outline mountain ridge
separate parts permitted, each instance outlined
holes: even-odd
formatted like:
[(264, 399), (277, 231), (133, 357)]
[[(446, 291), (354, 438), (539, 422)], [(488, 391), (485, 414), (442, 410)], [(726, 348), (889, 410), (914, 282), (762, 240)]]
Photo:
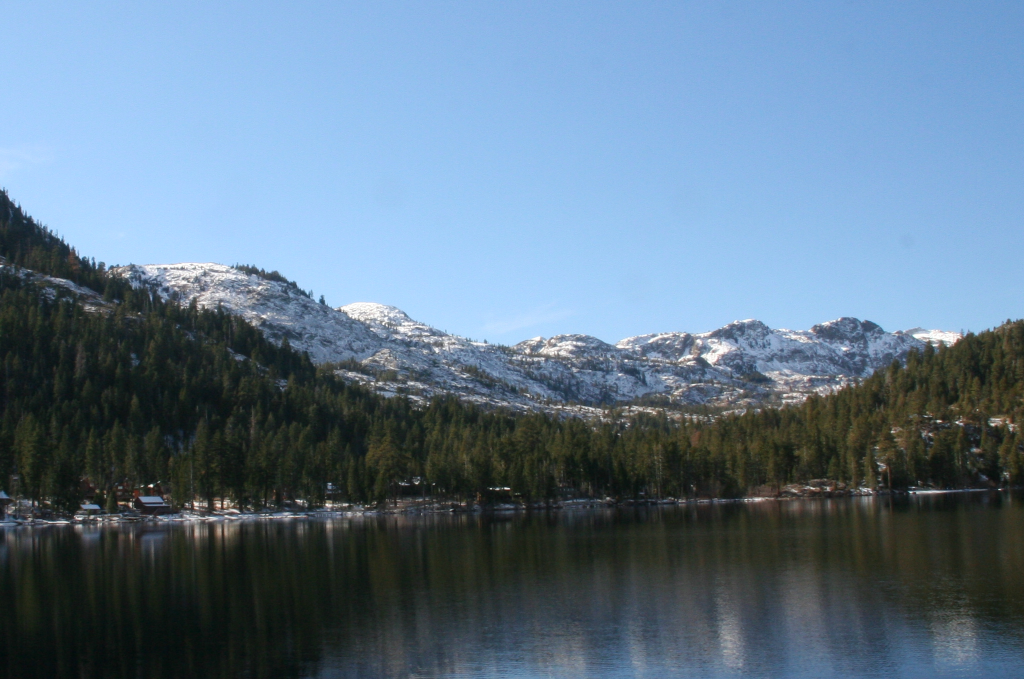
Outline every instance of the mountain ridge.
[(237, 314), (256, 325), (270, 340), (307, 352), (314, 364), (339, 364), (338, 374), (386, 395), (404, 394), (417, 401), (452, 393), (478, 404), (522, 410), (542, 410), (593, 414), (603, 407), (636, 405), (654, 398), (662, 407), (679, 408), (698, 406), (745, 408), (771, 403), (797, 403), (813, 393), (826, 393), (854, 382), (930, 343), (947, 345), (960, 338), (958, 333), (917, 329), (888, 333), (873, 322), (845, 317), (819, 324), (806, 331), (771, 328), (756, 319), (741, 320), (705, 333), (672, 332), (637, 335), (612, 344), (586, 334), (565, 334), (527, 339), (512, 346), (494, 345), (450, 334), (416, 320), (397, 307), (363, 301), (333, 308), (317, 302), (293, 286), (215, 262), (155, 265), (130, 265), (111, 269), (137, 287), (146, 287), (169, 299)]
[[(382, 502), (419, 477), (441, 499), (485, 498), (498, 487), (527, 504), (572, 496), (627, 499), (739, 497), (846, 490), (988, 487), (1020, 483), (1024, 320), (966, 337), (948, 349), (930, 351), (920, 337), (940, 342), (956, 333), (910, 331), (890, 333), (867, 321), (844, 317), (803, 331), (775, 330), (749, 318), (706, 333), (662, 333), (628, 338), (614, 346), (584, 335), (561, 335), (518, 348), (481, 344), (419, 324), (394, 307), (367, 303), (331, 310), (275, 271), (205, 263), (110, 269), (78, 253), (19, 210), (0, 190), (0, 349), (5, 361), (0, 429), (0, 483), (18, 473), (26, 496), (71, 511), (91, 487), (116, 506), (117, 494), (131, 489), (170, 495), (177, 505), (227, 498), (242, 510), (299, 501), (309, 508), (324, 506), (328, 492), (349, 502)], [(851, 379), (859, 384), (793, 408), (772, 405), (832, 390)], [(314, 365), (309, 352), (355, 356), (345, 362)], [(682, 411), (686, 404), (724, 404), (720, 410)], [(478, 408), (471, 400), (505, 409)]]

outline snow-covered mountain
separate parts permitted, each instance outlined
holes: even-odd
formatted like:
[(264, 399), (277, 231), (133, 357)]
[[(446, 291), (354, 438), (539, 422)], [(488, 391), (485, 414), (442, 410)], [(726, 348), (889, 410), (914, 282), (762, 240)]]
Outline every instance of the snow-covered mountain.
[(309, 352), (311, 359), (317, 363), (342, 361), (348, 359), (364, 360), (380, 349), (378, 339), (365, 325), (314, 301), (293, 287), (246, 273), (232, 267), (211, 263), (201, 264), (185, 264), (120, 267), (112, 271), (127, 277), (135, 287), (144, 285), (156, 288), (163, 297), (176, 299), (187, 305), (194, 300), (201, 308), (222, 309), (241, 316), (261, 329), (270, 340), (280, 343), (286, 338), (296, 348)]
[(929, 342), (951, 344), (961, 337), (956, 333), (919, 329), (890, 333), (871, 322), (846, 317), (817, 325), (807, 331), (775, 330), (756, 320), (739, 321), (708, 333), (662, 333), (627, 338), (613, 345), (583, 334), (530, 339), (511, 347), (492, 345), (449, 334), (412, 319), (396, 307), (370, 303), (357, 303), (333, 309), (312, 300), (295, 287), (218, 264), (124, 266), (114, 271), (167, 297), (240, 315), (261, 329), (271, 339), (307, 352), (316, 364), (339, 364), (337, 374), (385, 394), (404, 393), (417, 400), (448, 392), (484, 404), (515, 408), (585, 412), (602, 406), (636, 404), (662, 406), (706, 404), (741, 407), (770, 402), (798, 402), (811, 393), (828, 392), (865, 376)]

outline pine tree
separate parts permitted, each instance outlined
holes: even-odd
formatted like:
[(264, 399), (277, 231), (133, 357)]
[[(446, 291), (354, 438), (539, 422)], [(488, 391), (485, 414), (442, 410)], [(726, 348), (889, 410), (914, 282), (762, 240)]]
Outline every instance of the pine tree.
[(877, 465), (873, 448), (868, 448), (863, 460), (863, 471), (864, 485), (869, 488), (873, 489), (877, 487)]

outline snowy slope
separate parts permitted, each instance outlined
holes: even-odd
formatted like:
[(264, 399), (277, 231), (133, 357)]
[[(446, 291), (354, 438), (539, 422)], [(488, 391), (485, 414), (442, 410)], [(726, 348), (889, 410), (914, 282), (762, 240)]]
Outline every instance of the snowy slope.
[(417, 400), (448, 392), (481, 404), (572, 412), (590, 412), (593, 407), (639, 402), (682, 405), (705, 404), (742, 407), (771, 401), (798, 402), (811, 393), (827, 392), (868, 375), (930, 342), (951, 344), (961, 337), (955, 333), (922, 330), (888, 333), (873, 323), (845, 317), (817, 325), (807, 331), (775, 330), (756, 320), (738, 321), (708, 333), (661, 333), (628, 338), (612, 345), (590, 336), (573, 334), (527, 340), (512, 347), (495, 346), (452, 335), (415, 320), (395, 307), (372, 303), (356, 303), (334, 309), (316, 303), (291, 286), (215, 264), (126, 266), (116, 270), (138, 286), (149, 286), (166, 297), (238, 314), (255, 324), (275, 342), (287, 341), (320, 364), (358, 361), (358, 368), (338, 366), (338, 374), (386, 394), (404, 393)]
[(82, 287), (69, 280), (50, 276), (25, 268), (12, 266), (4, 257), (0, 257), (0, 276), (10, 276), (20, 278), (23, 282), (38, 286), (46, 297), (52, 300), (57, 296), (58, 288), (78, 301), (86, 312), (101, 313), (110, 313), (113, 309), (113, 305), (103, 300), (102, 296), (90, 289)]
[(177, 299), (187, 304), (194, 300), (200, 307), (214, 309), (219, 306), (230, 312), (241, 316), (259, 328), (273, 341), (280, 343), (287, 337), (292, 346), (308, 352), (315, 363), (338, 362), (349, 359), (364, 360), (384, 348), (381, 340), (364, 325), (326, 306), (319, 304), (287, 285), (244, 273), (232, 267), (209, 263), (204, 264), (185, 263), (169, 265), (125, 266), (113, 271), (128, 278), (136, 286), (145, 285), (156, 289), (163, 297)]
[(921, 328), (914, 328), (903, 332), (921, 341), (927, 343), (937, 346), (941, 344), (944, 345), (952, 345), (962, 337), (960, 333), (938, 330), (928, 330)]

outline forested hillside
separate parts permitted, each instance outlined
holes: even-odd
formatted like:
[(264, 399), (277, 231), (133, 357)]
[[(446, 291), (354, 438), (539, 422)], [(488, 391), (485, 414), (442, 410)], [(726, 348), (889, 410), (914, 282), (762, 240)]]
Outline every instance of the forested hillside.
[[(952, 347), (910, 354), (906, 367), (895, 364), (852, 388), (796, 406), (706, 421), (642, 417), (624, 421), (610, 413), (605, 422), (488, 412), (447, 397), (416, 409), (404, 397), (384, 398), (337, 379), (329, 368), (316, 368), (305, 355), (267, 341), (255, 328), (235, 315), (176, 305), (111, 275), (25, 215), (5, 194), (0, 195), (0, 348), (3, 365), (0, 411), (0, 488), (11, 491), (10, 475), (18, 473), (22, 494), (67, 509), (77, 505), (88, 482), (107, 493), (118, 484), (130, 488), (159, 482), (182, 505), (193, 496), (225, 498), (251, 508), (299, 498), (313, 506), (324, 503), (330, 483), (345, 500), (378, 501), (397, 493), (401, 483), (418, 476), (434, 494), (465, 498), (486, 497), (490, 488), (508, 486), (517, 497), (537, 500), (574, 494), (623, 498), (644, 497), (736, 496), (820, 478), (873, 487), (996, 485), (1021, 482), (1020, 432), (1024, 368), (1024, 323), (1018, 321), (962, 340)], [(74, 282), (103, 296), (100, 302), (86, 305), (78, 293), (25, 274), (25, 269)]]

